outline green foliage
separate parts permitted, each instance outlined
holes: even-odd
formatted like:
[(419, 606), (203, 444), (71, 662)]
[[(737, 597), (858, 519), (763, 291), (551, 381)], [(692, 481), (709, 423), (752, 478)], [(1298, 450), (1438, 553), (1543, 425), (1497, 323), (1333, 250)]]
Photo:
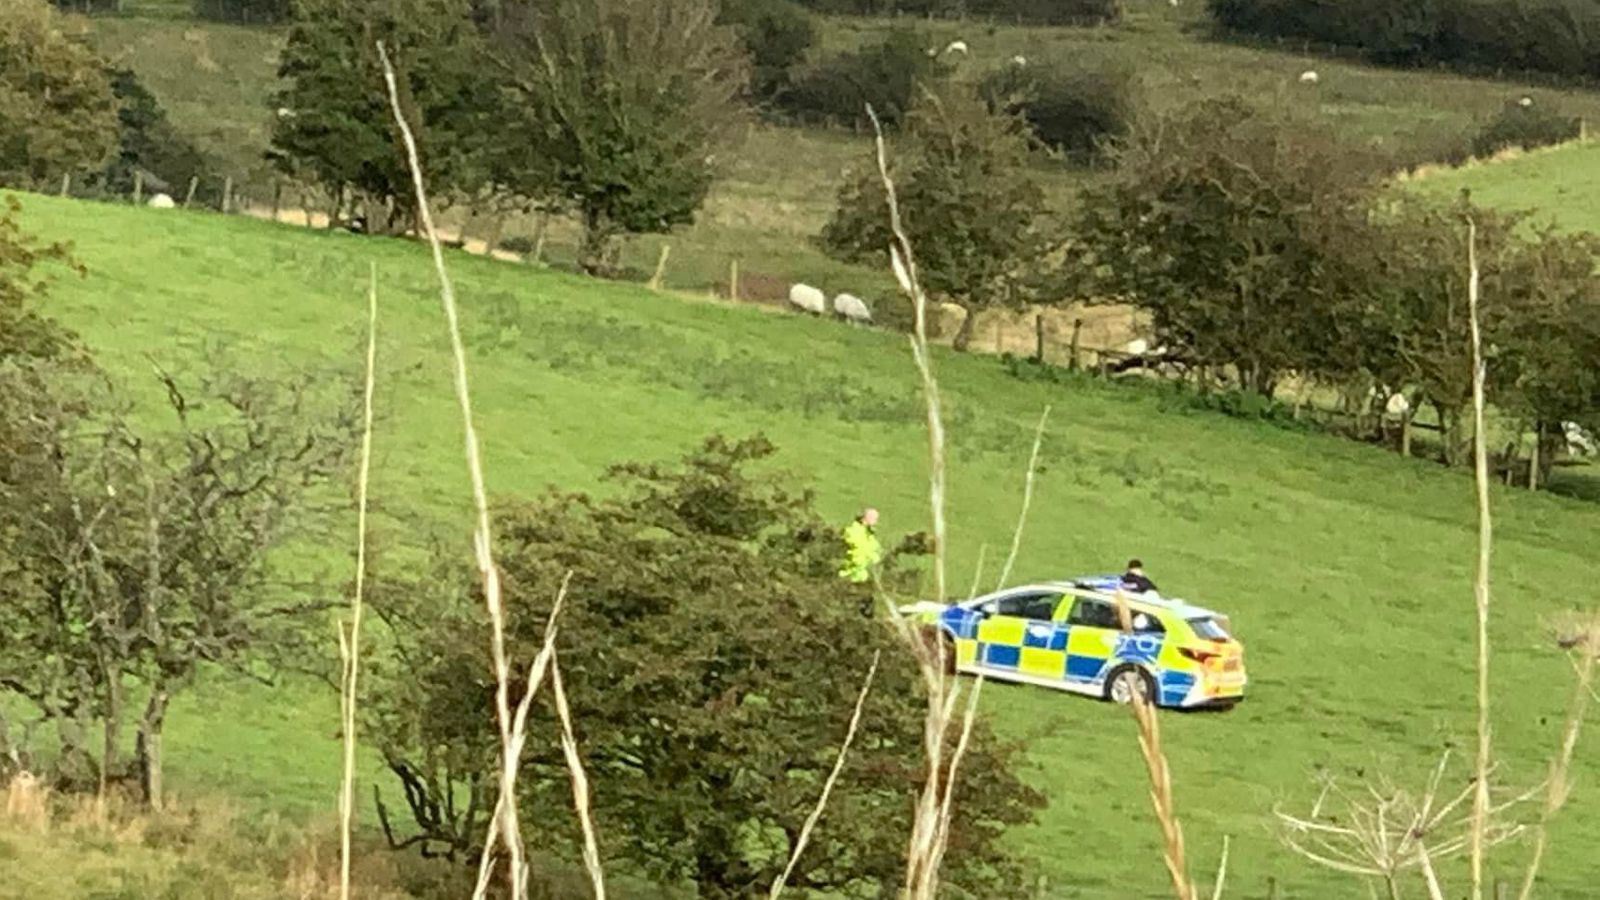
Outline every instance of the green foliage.
[[(763, 438), (732, 441), (716, 436), (677, 464), (634, 463), (613, 468), (607, 497), (570, 494), (510, 505), (498, 514), (499, 552), (520, 672), (538, 647), (551, 603), (568, 572), (572, 578), (561, 622), (558, 656), (591, 779), (603, 850), (667, 883), (691, 881), (703, 897), (743, 897), (764, 891), (782, 869), (834, 759), (862, 681), (876, 654), (882, 659), (856, 742), (823, 822), (790, 882), (796, 888), (837, 891), (887, 888), (901, 875), (908, 815), (925, 768), (920, 753), (925, 705), (914, 660), (889, 627), (861, 615), (861, 590), (836, 577), (843, 547), (837, 531), (818, 517), (810, 494), (766, 470), (775, 448)], [(483, 793), (493, 781), (492, 679), (488, 679), (478, 602), (458, 587), (472, 582), (458, 566), (442, 585), (390, 588), (416, 624), (383, 691), (380, 737), (392, 762), (448, 755)], [(1004, 828), (1030, 820), (1038, 798), (1013, 772), (1013, 757), (980, 722), (960, 772), (948, 880), (979, 896), (1016, 896), (1020, 872), (999, 845)], [(569, 805), (570, 789), (549, 706), (541, 697), (530, 732), (524, 802), (538, 810)], [(578, 838), (564, 823), (547, 828), (570, 847)], [(902, 581), (890, 554), (888, 581)]]
[(792, 81), (794, 68), (802, 61), (817, 39), (817, 28), (807, 10), (791, 0), (731, 0), (722, 5), (718, 23), (735, 26), (751, 59), (751, 94), (759, 100), (770, 100), (787, 89)]
[(1117, 0), (799, 0), (802, 4), (824, 13), (876, 16), (908, 16), (958, 18), (977, 17), (1029, 25), (1080, 25), (1103, 24), (1118, 21), (1122, 15), (1122, 4)]
[(71, 333), (54, 320), (32, 308), (46, 293), (48, 282), (34, 270), (43, 263), (56, 262), (75, 266), (65, 244), (41, 245), (22, 231), (18, 219), (22, 206), (14, 196), (7, 196), (0, 208), (0, 365), (18, 360), (59, 358), (73, 346), (74, 339)]
[(63, 175), (98, 171), (114, 151), (117, 139), (116, 101), (101, 61), (89, 47), (66, 31), (61, 17), (43, 0), (9, 0), (0, 10), (0, 184), (36, 189), (59, 184)]
[(1108, 142), (1124, 137), (1129, 131), (1139, 103), (1133, 71), (1120, 66), (1072, 64), (1049, 62), (1037, 65), (1012, 63), (987, 75), (979, 90), (990, 107), (1022, 116), (1040, 142), (1080, 166), (1100, 161), (1106, 155)]
[(304, 0), (279, 61), (280, 89), (271, 101), (276, 113), (269, 155), (283, 172), (318, 183), (332, 194), (350, 188), (392, 209), (390, 222), (370, 224), (395, 231), (412, 225), (416, 204), (405, 153), (386, 90), (376, 44), (384, 41), (396, 70), (401, 104), (416, 138), (431, 189), (445, 199), (453, 192), (474, 192), (487, 178), (481, 153), (498, 96), (487, 77), (478, 36), (469, 16), (470, 0)]
[(585, 234), (579, 262), (589, 273), (606, 273), (616, 269), (616, 237), (625, 233), (662, 232), (693, 221), (717, 174), (716, 155), (730, 140), (740, 120), (740, 99), (747, 83), (748, 58), (733, 28), (716, 24), (716, 0), (687, 0), (666, 4), (645, 0), (510, 0), (490, 18), (487, 28), (494, 55), (511, 86), (497, 149), (497, 179), (521, 195), (572, 206), (582, 219)]
[(1077, 233), (1094, 289), (1126, 300), (1150, 312), (1156, 340), (1193, 365), (1233, 368), (1246, 388), (1268, 395), (1284, 372), (1337, 362), (1327, 323), (1345, 292), (1330, 276), (1339, 247), (1361, 238), (1370, 183), (1352, 159), (1359, 155), (1308, 125), (1284, 126), (1231, 97), (1208, 102), (1137, 132), (1122, 148), (1118, 177), (1084, 195)]
[(1378, 62), (1406, 66), (1447, 65), (1475, 70), (1540, 72), (1571, 78), (1591, 78), (1600, 64), (1600, 6), (1585, 0), (1350, 0), (1333, 4), (1319, 0), (1208, 0), (1208, 7), (1217, 24), (1226, 30), (1265, 37), (1309, 40), (1359, 49)]
[[(1022, 306), (1034, 297), (1048, 268), (1044, 259), (1050, 236), (1042, 192), (1029, 170), (1030, 144), (1026, 124), (1013, 114), (992, 112), (973, 94), (957, 88), (918, 107), (903, 142), (909, 148), (892, 172), (904, 221), (924, 286), (933, 294), (974, 310), (989, 306)], [(841, 259), (886, 265), (892, 237), (887, 199), (876, 164), (867, 166), (841, 189), (838, 209), (819, 237), (824, 250)], [(957, 348), (965, 348), (975, 316), (969, 314), (955, 340)]]
[(201, 19), (249, 25), (271, 25), (288, 21), (294, 13), (294, 0), (193, 0), (194, 14)]
[(921, 91), (935, 87), (948, 73), (948, 68), (928, 47), (929, 37), (912, 27), (895, 27), (878, 42), (818, 62), (797, 76), (794, 88), (780, 99), (779, 109), (803, 121), (844, 126), (866, 123), (865, 107), (870, 104), (885, 126), (897, 127), (921, 99)]
[(1526, 97), (1517, 101), (1509, 101), (1498, 115), (1482, 127), (1472, 141), (1472, 152), (1481, 159), (1512, 146), (1525, 150), (1557, 144), (1576, 139), (1580, 135), (1581, 125), (1579, 119), (1563, 115), (1560, 111), (1546, 108)]

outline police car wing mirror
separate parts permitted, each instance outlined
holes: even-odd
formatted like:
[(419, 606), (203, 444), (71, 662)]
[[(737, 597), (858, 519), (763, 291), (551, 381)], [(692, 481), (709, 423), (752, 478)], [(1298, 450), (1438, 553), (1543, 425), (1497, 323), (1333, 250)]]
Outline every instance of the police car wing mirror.
[(998, 609), (997, 602), (991, 601), (981, 605), (977, 610), (983, 615), (988, 616), (996, 614)]
[(1141, 631), (1147, 630), (1150, 626), (1150, 619), (1145, 613), (1139, 613), (1133, 618), (1132, 623), (1134, 630)]

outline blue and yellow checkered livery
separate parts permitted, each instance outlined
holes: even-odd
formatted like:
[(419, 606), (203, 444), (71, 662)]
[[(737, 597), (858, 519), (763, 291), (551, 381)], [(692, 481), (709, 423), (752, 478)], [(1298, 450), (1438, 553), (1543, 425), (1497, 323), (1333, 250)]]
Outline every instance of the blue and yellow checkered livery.
[(1228, 633), (1226, 618), (1203, 608), (1149, 594), (1123, 596), (1128, 618), (1126, 629), (1118, 610), (1117, 579), (1100, 577), (1017, 587), (953, 606), (915, 607), (928, 624), (937, 624), (949, 642), (955, 670), (1128, 702), (1134, 689), (1145, 693), (1163, 707), (1230, 705), (1243, 697), (1246, 680), (1242, 645)]

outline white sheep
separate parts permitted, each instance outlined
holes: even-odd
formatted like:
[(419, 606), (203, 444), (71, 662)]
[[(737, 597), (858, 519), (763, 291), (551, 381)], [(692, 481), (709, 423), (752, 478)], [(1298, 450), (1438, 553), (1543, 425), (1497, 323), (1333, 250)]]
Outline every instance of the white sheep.
[(1023, 55), (1019, 54), (1012, 57), (1010, 61), (1013, 65), (1020, 67), (1025, 67), (1027, 64), (1027, 60)]
[(1318, 73), (1314, 70), (1307, 70), (1302, 72), (1298, 79), (1301, 84), (1313, 85), (1319, 83), (1320, 78)]
[(958, 39), (947, 45), (943, 52), (947, 54), (952, 53), (969, 54), (969, 45), (963, 40)]
[(1528, 108), (1532, 106), (1534, 101), (1531, 96), (1526, 96), (1526, 95), (1519, 98), (1518, 105), (1524, 108)]
[(788, 298), (791, 305), (803, 311), (819, 315), (825, 315), (828, 307), (827, 298), (823, 291), (805, 284), (795, 284), (790, 289)]
[(836, 313), (855, 324), (867, 324), (871, 322), (872, 318), (870, 309), (862, 299), (851, 294), (841, 293), (833, 299), (833, 308)]
[(1137, 338), (1124, 345), (1121, 349), (1123, 353), (1133, 356), (1144, 356), (1149, 350), (1149, 343), (1147, 339), (1143, 338)]
[(1400, 418), (1405, 418), (1411, 413), (1412, 405), (1406, 396), (1400, 392), (1396, 392), (1389, 395), (1385, 405), (1385, 410), (1388, 415)]
[(1596, 446), (1590, 435), (1578, 423), (1567, 421), (1561, 423), (1569, 455), (1576, 457), (1584, 457), (1596, 455)]
[(157, 209), (172, 209), (176, 206), (175, 202), (171, 196), (165, 193), (156, 193), (150, 197), (147, 203), (149, 207)]

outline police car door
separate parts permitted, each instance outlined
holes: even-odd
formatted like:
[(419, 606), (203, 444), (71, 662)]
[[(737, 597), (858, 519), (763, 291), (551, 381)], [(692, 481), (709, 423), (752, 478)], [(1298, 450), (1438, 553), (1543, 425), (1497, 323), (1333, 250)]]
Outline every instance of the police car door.
[(1053, 590), (1025, 590), (1003, 596), (984, 606), (985, 617), (977, 629), (977, 663), (983, 667), (1004, 672), (1059, 679), (1065, 661), (1065, 640), (1055, 638), (1057, 627), (1053, 621), (1055, 611), (1061, 600), (1061, 592)]

